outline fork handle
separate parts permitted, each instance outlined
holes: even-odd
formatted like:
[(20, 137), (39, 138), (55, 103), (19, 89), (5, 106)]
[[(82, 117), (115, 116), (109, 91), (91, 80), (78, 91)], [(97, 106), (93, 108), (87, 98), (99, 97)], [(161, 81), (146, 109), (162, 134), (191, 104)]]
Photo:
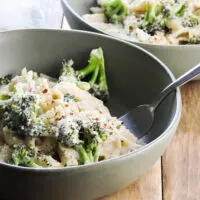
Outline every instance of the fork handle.
[(155, 110), (162, 101), (172, 92), (177, 88), (180, 87), (188, 82), (194, 78), (198, 75), (200, 74), (200, 63), (194, 67), (190, 70), (181, 76), (176, 80), (163, 89), (161, 93), (154, 99), (151, 105), (152, 105), (152, 109)]

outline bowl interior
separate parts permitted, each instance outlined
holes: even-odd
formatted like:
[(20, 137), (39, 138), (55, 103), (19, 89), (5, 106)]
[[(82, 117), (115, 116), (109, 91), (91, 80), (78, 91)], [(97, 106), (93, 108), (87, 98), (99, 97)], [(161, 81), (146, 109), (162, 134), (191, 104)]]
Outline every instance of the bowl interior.
[(92, 6), (96, 6), (97, 4), (95, 0), (84, 0), (80, 1), (72, 0), (63, 0), (66, 4), (66, 2), (71, 6), (73, 10), (81, 16), (85, 14), (89, 13), (90, 9)]
[[(96, 34), (77, 31), (40, 30), (21, 30), (17, 31), (13, 31), (0, 33), (0, 77), (9, 73), (15, 74), (19, 73), (22, 68), (26, 67), (35, 71), (46, 73), (55, 77), (57, 76), (63, 59), (74, 59), (76, 67), (82, 67), (86, 65), (92, 48), (102, 47), (104, 51), (107, 77), (110, 93), (110, 98), (108, 105), (113, 115), (119, 117), (131, 109), (140, 104), (150, 103), (153, 98), (169, 83), (173, 80), (173, 76), (169, 70), (164, 67), (162, 63), (144, 51), (137, 47), (111, 38)], [(149, 142), (161, 135), (164, 130), (169, 126), (177, 110), (177, 104), (176, 91), (168, 97), (163, 102), (157, 111), (155, 117), (155, 121), (152, 130), (152, 137), (147, 139)]]

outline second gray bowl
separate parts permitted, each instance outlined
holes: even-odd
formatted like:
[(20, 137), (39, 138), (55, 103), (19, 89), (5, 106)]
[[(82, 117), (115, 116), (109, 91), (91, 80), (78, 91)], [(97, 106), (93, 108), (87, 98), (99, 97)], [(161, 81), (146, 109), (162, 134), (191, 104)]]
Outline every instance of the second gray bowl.
[[(200, 63), (200, 45), (159, 45), (140, 43), (138, 42), (134, 44), (136, 44), (151, 52), (159, 58), (169, 67), (176, 77), (178, 77), (199, 63)], [(87, 22), (82, 18), (83, 15), (89, 13), (89, 9), (96, 4), (96, 0), (61, 0), (64, 13), (72, 29), (86, 30), (100, 33), (109, 34), (93, 26)], [(197, 79), (200, 79), (199, 75)], [(131, 41), (130, 41), (128, 42), (135, 43)]]

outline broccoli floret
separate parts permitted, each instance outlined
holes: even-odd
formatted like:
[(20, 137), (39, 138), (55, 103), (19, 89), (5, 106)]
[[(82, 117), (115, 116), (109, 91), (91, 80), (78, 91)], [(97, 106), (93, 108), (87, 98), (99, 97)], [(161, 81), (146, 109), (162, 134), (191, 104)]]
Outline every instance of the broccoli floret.
[(151, 3), (153, 4), (148, 4), (147, 10), (144, 17), (144, 23), (146, 24), (150, 24), (154, 22), (155, 20), (156, 22), (156, 18), (158, 14), (158, 10), (159, 6), (157, 3)]
[(108, 22), (113, 23), (122, 23), (125, 17), (127, 16), (128, 12), (126, 7), (122, 1), (123, 0), (101, 0), (99, 3), (102, 9), (103, 7), (104, 11), (104, 14), (106, 17), (108, 21)]
[(171, 17), (171, 10), (167, 7), (163, 6), (162, 9), (162, 13), (164, 17), (169, 18)]
[(83, 145), (77, 145), (76, 148), (77, 152), (78, 150), (79, 156), (79, 160), (80, 160), (82, 164), (86, 164), (94, 162), (93, 161), (93, 159), (91, 155), (86, 152), (85, 147), (84, 149)]
[(31, 167), (35, 167), (39, 166), (35, 163), (35, 156), (36, 156), (34, 152), (30, 150), (28, 150), (24, 147), (26, 146), (20, 146), (16, 148), (12, 151), (10, 163), (18, 166)]
[(166, 22), (168, 19), (172, 19), (176, 17), (183, 17), (187, 19), (183, 21), (183, 24), (186, 26), (193, 26), (197, 23), (196, 18), (192, 17), (192, 15), (189, 16), (191, 17), (186, 17), (187, 9), (186, 11), (187, 6), (184, 4), (182, 4), (174, 2), (168, 3), (170, 2), (161, 2), (160, 4), (153, 2), (155, 3), (152, 3), (148, 4), (146, 13), (145, 14), (144, 19), (139, 24), (139, 28), (143, 30), (148, 33), (148, 34), (153, 35), (157, 32), (155, 31), (164, 31), (164, 33), (168, 33), (171, 31), (170, 30), (167, 26)]
[(174, 6), (173, 9), (175, 16), (180, 17), (182, 17), (184, 14), (186, 10), (186, 5), (185, 4), (181, 4), (181, 5)]
[(75, 83), (79, 80), (77, 79), (75, 71), (73, 67), (74, 63), (73, 60), (67, 60), (69, 61), (65, 61), (64, 60), (63, 65), (60, 71), (60, 75), (59, 80), (62, 81), (67, 81)]
[(58, 141), (62, 144), (68, 147), (75, 149), (79, 154), (79, 163), (82, 164), (90, 163), (98, 161), (99, 157), (99, 144), (104, 141), (106, 140), (107, 136), (106, 132), (102, 129), (98, 123), (92, 123), (92, 122), (84, 124), (82, 121), (73, 119), (72, 118), (70, 119), (61, 121), (59, 131)]
[(99, 157), (99, 148), (98, 144), (99, 144), (98, 140), (92, 137), (90, 137), (92, 136), (87, 134), (89, 133), (85, 133), (85, 134), (87, 137), (89, 136), (86, 141), (85, 140), (83, 145), (79, 145), (75, 146), (75, 148), (79, 154), (79, 160), (80, 164), (86, 164), (90, 163), (97, 162)]
[(80, 164), (87, 164), (92, 163), (98, 161), (98, 154), (97, 154), (98, 152), (97, 145), (95, 144), (92, 145), (93, 148), (91, 149), (87, 148), (89, 149), (85, 149), (83, 145), (78, 145), (76, 146), (76, 150), (77, 150), (79, 154), (79, 158)]
[(79, 133), (83, 127), (82, 126), (82, 122), (78, 120), (75, 120), (71, 118), (63, 120), (59, 123), (58, 140), (59, 142), (65, 146), (71, 148), (75, 149), (79, 154), (79, 157), (80, 163), (88, 163), (92, 162), (93, 159), (89, 158), (89, 156), (83, 146), (83, 141), (79, 139)]
[[(108, 99), (109, 95), (107, 83), (106, 77), (105, 66), (104, 58), (102, 49), (100, 48), (96, 50), (93, 50), (90, 56), (89, 65), (87, 66), (88, 70), (89, 68), (93, 68), (93, 74), (89, 82), (91, 86), (90, 93), (96, 97), (104, 101), (105, 103)], [(83, 68), (82, 73), (83, 76), (85, 71), (85, 70)]]
[(161, 31), (162, 29), (165, 33), (169, 32), (169, 30), (166, 25), (165, 20), (166, 11), (163, 8), (163, 7), (156, 3), (150, 3), (152, 4), (148, 4), (147, 10), (145, 14), (144, 18), (139, 24), (139, 28), (143, 30), (149, 34), (152, 35), (154, 35), (156, 31)]
[(9, 100), (10, 98), (10, 96), (6, 94), (0, 94), (0, 100), (5, 101), (5, 100)]
[(28, 136), (38, 136), (44, 133), (45, 129), (44, 125), (39, 117), (38, 119), (36, 115), (35, 104), (35, 97), (31, 95), (26, 95), (28, 96), (24, 96), (17, 99), (13, 99), (7, 104), (1, 105), (0, 113), (1, 112), (3, 116), (3, 118), (1, 118), (1, 123), (3, 127), (7, 127), (11, 130), (23, 135)]
[(89, 90), (90, 88), (90, 84), (87, 82), (81, 81), (77, 75), (78, 71), (74, 71), (76, 70), (73, 68), (74, 63), (73, 60), (67, 60), (69, 61), (64, 61), (60, 73), (59, 81), (68, 81), (76, 84), (80, 89), (85, 90)]
[(33, 150), (26, 147), (27, 146), (21, 145), (23, 146), (19, 146), (15, 147), (11, 155), (10, 163), (14, 165), (26, 167), (49, 167), (51, 166), (58, 167), (60, 166), (59, 162), (58, 162), (50, 156), (46, 155), (42, 154), (44, 155), (38, 153)]
[(86, 127), (84, 127), (80, 130), (79, 135), (80, 140), (84, 142), (83, 143), (82, 145), (78, 145), (76, 148), (79, 153), (80, 157), (80, 162), (83, 164), (91, 163), (93, 162), (97, 162), (99, 158), (99, 144), (101, 141), (105, 141), (106, 137), (106, 135), (100, 128), (98, 123), (94, 123)]
[(88, 90), (91, 94), (105, 102), (108, 100), (109, 95), (107, 83), (106, 78), (105, 68), (104, 57), (103, 52), (101, 48), (99, 48), (91, 51), (90, 56), (88, 63), (88, 65), (84, 68), (80, 70), (74, 70), (73, 67), (73, 62), (74, 61), (70, 60), (64, 63), (62, 68), (61, 70), (61, 74), (59, 78), (60, 81), (68, 81), (76, 83), (76, 85), (80, 88), (84, 90)]
[[(173, 1), (166, 0), (162, 0), (158, 5), (157, 3), (157, 9), (158, 7), (157, 12), (158, 10), (157, 14), (160, 14), (167, 19), (172, 19), (176, 17), (182, 17), (185, 13), (187, 10), (187, 5), (180, 2), (175, 1), (171, 0)], [(154, 4), (156, 4), (155, 2)]]
[(59, 126), (58, 133), (58, 141), (63, 144), (67, 146), (68, 147), (74, 147), (82, 142), (79, 138), (79, 132), (82, 126), (81, 127), (81, 122), (72, 118), (69, 117), (65, 119), (58, 122), (58, 128)]
[(200, 21), (200, 19), (196, 16), (192, 14), (188, 14), (188, 15), (184, 17), (182, 23), (184, 27), (194, 27), (198, 25), (199, 25)]
[(5, 77), (0, 78), (0, 86), (9, 84), (11, 80), (12, 76), (13, 75), (8, 74), (10, 75), (3, 76)]

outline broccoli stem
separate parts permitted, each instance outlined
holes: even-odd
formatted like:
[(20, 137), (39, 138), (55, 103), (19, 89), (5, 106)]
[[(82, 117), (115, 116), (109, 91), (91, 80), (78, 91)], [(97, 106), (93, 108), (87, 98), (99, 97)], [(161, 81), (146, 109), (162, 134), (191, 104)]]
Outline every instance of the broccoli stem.
[(97, 162), (99, 158), (99, 152), (97, 147), (96, 145), (93, 149), (93, 162)]
[(111, 17), (117, 13), (119, 13), (121, 8), (121, 5), (120, 0), (109, 0), (111, 1), (107, 1), (107, 5), (106, 3), (103, 4), (107, 6), (107, 13), (110, 18), (111, 15)]
[[(101, 56), (102, 56), (100, 47), (99, 49), (96, 49), (92, 50), (88, 63), (89, 63), (86, 67), (80, 70), (77, 70), (76, 73), (78, 74), (78, 78), (81, 79), (87, 78), (85, 77), (92, 73), (95, 73), (96, 69), (99, 68)], [(98, 76), (98, 75), (99, 74), (95, 75)]]
[(89, 65), (83, 69), (82, 69), (78, 71), (76, 71), (78, 75), (78, 76), (80, 79), (84, 79), (86, 76), (95, 71), (95, 70), (98, 66), (98, 62), (96, 60), (93, 64), (92, 60), (90, 60)]
[(148, 4), (147, 11), (144, 18), (145, 23), (147, 24), (151, 23), (155, 20), (157, 11), (157, 4), (155, 3), (151, 4)]
[(0, 100), (4, 101), (9, 99), (9, 95), (5, 94), (0, 94)]
[(102, 90), (107, 91), (108, 91), (107, 81), (106, 77), (105, 68), (105, 64), (102, 50), (101, 49), (102, 58), (100, 59), (102, 59), (100, 67), (100, 79), (99, 77), (100, 83)]
[(95, 83), (97, 80), (99, 73), (99, 67), (99, 66), (95, 68), (97, 69), (95, 69), (93, 74), (89, 82), (91, 85), (95, 84)]
[(89, 83), (91, 87), (90, 92), (95, 96), (98, 98), (99, 98), (104, 101), (107, 101), (108, 97), (108, 88), (106, 79), (105, 64), (103, 52), (102, 48), (97, 48), (99, 49), (93, 49), (90, 55), (90, 58), (88, 62), (89, 64), (84, 68), (82, 70), (76, 71), (76, 73), (78, 76), (78, 78), (82, 80), (86, 78), (89, 79), (88, 83)]
[(176, 16), (181, 17), (183, 16), (186, 8), (185, 4), (181, 4), (183, 5), (175, 6), (174, 8), (174, 12)]
[(76, 148), (79, 154), (80, 158), (80, 162), (83, 164), (87, 164), (95, 162), (97, 162), (99, 158), (98, 148), (99, 147), (95, 146), (94, 147), (90, 149), (91, 148), (85, 149), (82, 145), (78, 145)]
[(88, 152), (86, 151), (90, 161), (90, 163), (94, 162), (94, 159), (92, 151), (91, 150)]
[(92, 154), (88, 154), (85, 149), (82, 145), (79, 145), (76, 147), (79, 154), (81, 163), (84, 164), (89, 164), (89, 163), (93, 162), (93, 158)]

